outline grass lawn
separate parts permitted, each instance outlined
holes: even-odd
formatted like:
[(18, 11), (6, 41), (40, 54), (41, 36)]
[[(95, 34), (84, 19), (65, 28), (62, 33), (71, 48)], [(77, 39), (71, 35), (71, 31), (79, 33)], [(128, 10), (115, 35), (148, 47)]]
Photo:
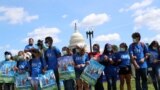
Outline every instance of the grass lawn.
[[(135, 80), (136, 79), (132, 78), (131, 83), (132, 90), (136, 90), (135, 85)], [(152, 83), (148, 83), (148, 90), (154, 90), (153, 84)], [(107, 82), (105, 82), (103, 83), (104, 89), (105, 90), (107, 90)], [(119, 87), (120, 83), (118, 79), (117, 84), (117, 90), (120, 90), (120, 85)], [(124, 90), (127, 90), (127, 87), (125, 83)]]

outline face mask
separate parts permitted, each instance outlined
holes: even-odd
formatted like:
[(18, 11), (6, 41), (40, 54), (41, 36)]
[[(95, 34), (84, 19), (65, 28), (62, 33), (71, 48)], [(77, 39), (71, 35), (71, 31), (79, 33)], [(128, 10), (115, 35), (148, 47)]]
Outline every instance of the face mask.
[(111, 48), (107, 48), (108, 52), (109, 51), (113, 50)]
[(137, 41), (137, 39), (133, 39), (133, 42), (136, 43)]
[(125, 51), (125, 48), (120, 48), (120, 51)]
[(5, 55), (5, 57), (8, 61), (9, 60), (11, 59), (11, 55)]
[(67, 51), (62, 51), (63, 56), (64, 55), (67, 55)]
[(20, 60), (24, 60), (24, 57), (22, 56), (18, 56), (19, 61)]
[(99, 50), (95, 48), (94, 50), (93, 48), (93, 52), (98, 52)]
[(49, 45), (47, 42), (45, 45), (48, 49)]
[(155, 50), (157, 50), (157, 47), (151, 47)]
[(77, 51), (75, 52), (80, 53), (80, 50), (78, 49), (75, 50)]

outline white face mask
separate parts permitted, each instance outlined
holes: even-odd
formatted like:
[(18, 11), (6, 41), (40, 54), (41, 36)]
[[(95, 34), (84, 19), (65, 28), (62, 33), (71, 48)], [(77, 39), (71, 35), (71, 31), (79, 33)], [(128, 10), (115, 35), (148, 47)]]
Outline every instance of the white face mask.
[(157, 47), (151, 47), (155, 50), (157, 50)]
[(125, 48), (120, 48), (120, 51), (125, 51)]
[(67, 51), (62, 51), (62, 54), (65, 55), (67, 54)]
[(133, 42), (136, 43), (137, 41), (137, 39), (133, 39)]
[(75, 52), (80, 53), (80, 50), (78, 49), (75, 50), (77, 51)]
[(11, 55), (5, 55), (5, 59), (10, 60), (11, 59)]
[(48, 49), (49, 45), (47, 42), (45, 45)]

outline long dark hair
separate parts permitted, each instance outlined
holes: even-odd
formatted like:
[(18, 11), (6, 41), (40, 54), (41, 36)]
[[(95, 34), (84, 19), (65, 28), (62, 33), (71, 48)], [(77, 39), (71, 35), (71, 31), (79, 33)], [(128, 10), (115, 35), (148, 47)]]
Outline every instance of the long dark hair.
[(94, 44), (93, 47), (93, 49), (95, 45), (98, 49), (98, 52), (100, 52), (100, 45), (98, 44)]
[(159, 48), (159, 44), (158, 41), (154, 40), (154, 42), (153, 40), (149, 46), (149, 49), (153, 49), (153, 47), (156, 43), (157, 47), (157, 50)]
[(113, 53), (113, 50), (109, 51), (107, 49), (108, 46), (111, 46), (112, 48), (112, 45), (108, 43), (106, 45), (105, 43), (104, 52), (103, 50), (103, 55), (106, 55), (110, 53)]

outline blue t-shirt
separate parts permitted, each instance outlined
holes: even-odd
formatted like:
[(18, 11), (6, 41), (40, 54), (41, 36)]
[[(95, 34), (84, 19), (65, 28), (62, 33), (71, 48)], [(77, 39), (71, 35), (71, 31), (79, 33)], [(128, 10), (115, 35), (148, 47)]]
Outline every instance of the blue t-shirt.
[(58, 49), (55, 47), (51, 48), (48, 48), (45, 52), (45, 57), (46, 63), (48, 66), (48, 70), (52, 69), (53, 70), (57, 70), (58, 66), (58, 60), (57, 62), (58, 55), (60, 55), (61, 54), (59, 49)]
[[(108, 77), (113, 77), (117, 78), (118, 73), (117, 72), (117, 66), (113, 64), (112, 65), (109, 61), (104, 63), (107, 63), (105, 64), (105, 68), (104, 71), (107, 77), (110, 78)], [(117, 62), (118, 58), (118, 53), (111, 53), (107, 55), (109, 57), (107, 58), (111, 58), (114, 62)]]
[(147, 63), (145, 59), (144, 63), (142, 63), (139, 61), (143, 58), (145, 58), (145, 54), (148, 53), (148, 49), (146, 45), (140, 42), (141, 43), (136, 44), (134, 43), (129, 46), (129, 54), (132, 55), (136, 56), (137, 57), (136, 61), (137, 63), (140, 67), (141, 68), (147, 68)]
[[(81, 56), (80, 54), (75, 54), (73, 57), (73, 59), (75, 63), (75, 65), (85, 64), (89, 59), (88, 54), (86, 52), (85, 54)], [(85, 67), (80, 67), (82, 68), (75, 68), (75, 71), (83, 71)]]
[(39, 76), (37, 75), (42, 73), (42, 69), (43, 65), (40, 59), (43, 59), (41, 58), (36, 59), (38, 58), (34, 58), (33, 60), (32, 58), (30, 69), (31, 67), (31, 77), (37, 77)]
[(159, 56), (158, 50), (149, 49), (149, 51), (150, 55), (148, 60), (147, 61), (148, 67), (152, 67), (160, 65), (160, 63), (155, 63), (157, 64), (152, 63), (155, 61), (153, 60), (159, 60), (160, 59)]
[(24, 50), (29, 50), (35, 48), (34, 45), (26, 45)]
[(121, 68), (125, 67), (130, 66), (130, 57), (128, 52), (127, 51), (123, 52), (121, 50), (118, 54), (118, 59), (122, 60), (121, 61), (119, 65), (120, 69)]
[(29, 62), (26, 60), (22, 60), (24, 61), (18, 61), (17, 64), (19, 66), (17, 66), (19, 70), (25, 70), (29, 68)]

